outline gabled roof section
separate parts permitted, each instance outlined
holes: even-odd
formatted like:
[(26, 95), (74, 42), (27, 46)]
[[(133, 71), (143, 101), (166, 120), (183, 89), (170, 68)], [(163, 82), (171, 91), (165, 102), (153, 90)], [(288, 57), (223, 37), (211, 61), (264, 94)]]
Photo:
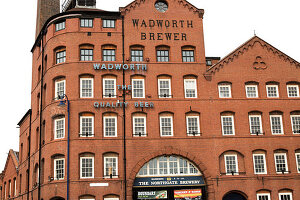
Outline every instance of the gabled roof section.
[(203, 75), (207, 78), (210, 77), (222, 68), (229, 63), (234, 61), (237, 57), (247, 51), (255, 45), (255, 43), (259, 43), (262, 47), (267, 49), (269, 51), (273, 52), (273, 54), (277, 54), (279, 58), (280, 58), (289, 63), (296, 66), (296, 68), (300, 68), (300, 63), (282, 52), (257, 36), (254, 36), (225, 57), (219, 61), (219, 62), (207, 69), (206, 73)]
[[(184, 7), (188, 9), (188, 10), (193, 12), (199, 15), (200, 18), (203, 18), (204, 12), (204, 10), (203, 9), (199, 9), (187, 1), (185, 0), (169, 0), (170, 2), (173, 1), (172, 2), (180, 4)], [(129, 4), (128, 5), (124, 7), (120, 7), (119, 10), (123, 15), (135, 8), (139, 6), (146, 1), (149, 1), (147, 0), (135, 0)]]
[(5, 176), (5, 173), (8, 166), (9, 159), (11, 158), (15, 168), (17, 170), (19, 162), (18, 154), (20, 154), (12, 149), (10, 149), (7, 157), (6, 163), (4, 169), (1, 174), (4, 176)]

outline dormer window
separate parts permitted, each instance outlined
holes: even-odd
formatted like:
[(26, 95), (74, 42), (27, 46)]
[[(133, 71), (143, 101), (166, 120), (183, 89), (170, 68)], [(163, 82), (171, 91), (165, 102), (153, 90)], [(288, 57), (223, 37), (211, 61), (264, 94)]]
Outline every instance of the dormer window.
[(96, 0), (77, 0), (77, 6), (81, 6), (80, 7), (82, 6), (85, 7), (95, 7), (96, 5)]

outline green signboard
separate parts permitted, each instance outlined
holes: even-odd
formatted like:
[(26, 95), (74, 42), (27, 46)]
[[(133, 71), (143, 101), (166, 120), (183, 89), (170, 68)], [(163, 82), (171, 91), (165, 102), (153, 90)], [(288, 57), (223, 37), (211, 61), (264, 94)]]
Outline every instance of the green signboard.
[(138, 195), (138, 199), (167, 199), (167, 190), (163, 190), (161, 191), (139, 191), (137, 197)]

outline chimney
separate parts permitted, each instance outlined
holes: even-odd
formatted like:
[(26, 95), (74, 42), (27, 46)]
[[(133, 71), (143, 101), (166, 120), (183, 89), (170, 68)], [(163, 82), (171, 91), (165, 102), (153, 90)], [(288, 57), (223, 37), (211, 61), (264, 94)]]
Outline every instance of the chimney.
[(37, 13), (36, 26), (36, 30), (35, 39), (38, 36), (44, 24), (47, 20), (49, 18), (54, 15), (59, 13), (60, 11), (60, 0), (37, 0)]

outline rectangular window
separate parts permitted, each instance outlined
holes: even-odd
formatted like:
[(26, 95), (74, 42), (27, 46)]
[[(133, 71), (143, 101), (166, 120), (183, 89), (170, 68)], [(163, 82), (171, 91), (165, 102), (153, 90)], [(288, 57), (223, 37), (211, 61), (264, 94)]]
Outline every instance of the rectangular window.
[(257, 200), (272, 200), (270, 198), (270, 194), (268, 193), (260, 193), (262, 194), (257, 194)]
[(288, 173), (288, 169), (287, 162), (286, 153), (276, 153), (275, 155), (274, 153), (275, 162), (276, 172), (279, 173)]
[(80, 160), (80, 178), (94, 178), (94, 158), (92, 157), (81, 157)]
[(187, 129), (187, 135), (190, 136), (198, 136), (200, 135), (199, 116), (188, 116), (186, 117)]
[(55, 81), (55, 98), (57, 98), (57, 99), (61, 97), (63, 97), (66, 92), (65, 91), (65, 80), (60, 80), (62, 81)]
[(194, 50), (182, 50), (182, 61), (185, 62), (194, 62)]
[(103, 61), (116, 61), (116, 58), (115, 49), (103, 49), (102, 51)]
[(173, 126), (172, 117), (170, 116), (166, 116), (164, 117), (160, 117), (160, 130), (161, 136), (173, 136)]
[(93, 27), (93, 19), (80, 19), (80, 27), (84, 27), (91, 28)]
[(157, 62), (169, 62), (169, 50), (158, 50), (156, 51), (157, 57)]
[(117, 178), (118, 176), (118, 161), (117, 157), (104, 157), (104, 172), (106, 177)]
[(287, 85), (288, 97), (299, 97), (299, 86), (297, 85)]
[(171, 96), (171, 88), (170, 79), (158, 79), (158, 84), (159, 98), (170, 98)]
[(117, 117), (113, 116), (109, 117), (105, 117), (103, 118), (104, 130), (104, 137), (117, 137)]
[(271, 115), (270, 118), (271, 124), (271, 128), (272, 134), (283, 134), (283, 130), (282, 117), (281, 115)]
[(80, 119), (80, 137), (93, 137), (94, 135), (94, 117), (90, 116), (81, 116)]
[(54, 127), (55, 125), (54, 132), (54, 139), (60, 139), (65, 137), (65, 118), (58, 118), (60, 119), (55, 119), (54, 122)]
[(115, 20), (109, 19), (105, 19), (101, 20), (103, 21), (103, 28), (115, 28)]
[(91, 78), (81, 78), (80, 81), (80, 89), (81, 87), (80, 92), (81, 90), (80, 94), (80, 97), (83, 98), (93, 98), (93, 79)]
[(14, 178), (14, 195), (16, 198), (17, 194), (17, 185), (16, 178)]
[(184, 79), (184, 84), (185, 94), (185, 98), (197, 98), (197, 90), (196, 79)]
[(146, 136), (146, 117), (145, 117), (139, 116), (141, 117), (133, 117), (133, 136)]
[(291, 115), (292, 130), (294, 134), (300, 134), (300, 115)]
[(238, 166), (237, 155), (226, 155), (224, 157), (225, 159), (225, 163), (226, 175), (238, 175)]
[(116, 97), (116, 79), (110, 79), (107, 78), (103, 79), (103, 97), (106, 98), (112, 98)]
[(93, 61), (93, 49), (80, 49), (80, 60), (83, 61)]
[(278, 85), (268, 85), (266, 86), (267, 90), (267, 97), (272, 97), (270, 98), (279, 97), (278, 89)]
[(222, 134), (225, 135), (235, 135), (234, 124), (234, 117), (232, 116), (221, 116), (222, 128)]
[(136, 62), (142, 62), (143, 60), (143, 50), (138, 50), (132, 49), (131, 52), (131, 61)]
[(292, 197), (292, 193), (279, 193), (279, 200), (293, 200)]
[(62, 159), (54, 159), (54, 179), (56, 180), (60, 180), (64, 179), (65, 165), (64, 158), (60, 158)]
[(263, 154), (253, 154), (253, 159), (254, 169), (254, 173), (257, 174), (267, 174), (266, 165), (265, 155)]
[(295, 156), (296, 154), (296, 164), (298, 173), (300, 173), (300, 153), (296, 153)]
[(65, 21), (61, 21), (63, 22), (56, 23), (55, 26), (55, 31), (59, 31), (65, 29)]
[(56, 52), (56, 64), (62, 63), (66, 62), (66, 50), (62, 50), (64, 51), (60, 51)]
[(231, 98), (231, 86), (229, 85), (220, 85), (218, 86), (219, 92), (219, 98)]
[(132, 98), (145, 98), (144, 80), (145, 79), (133, 79), (132, 82)]
[(249, 115), (249, 120), (250, 130), (250, 134), (257, 135), (259, 135), (263, 133), (262, 131), (262, 127), (261, 116), (259, 115)]
[(246, 85), (246, 94), (247, 98), (257, 98), (258, 96), (258, 92), (257, 85)]

